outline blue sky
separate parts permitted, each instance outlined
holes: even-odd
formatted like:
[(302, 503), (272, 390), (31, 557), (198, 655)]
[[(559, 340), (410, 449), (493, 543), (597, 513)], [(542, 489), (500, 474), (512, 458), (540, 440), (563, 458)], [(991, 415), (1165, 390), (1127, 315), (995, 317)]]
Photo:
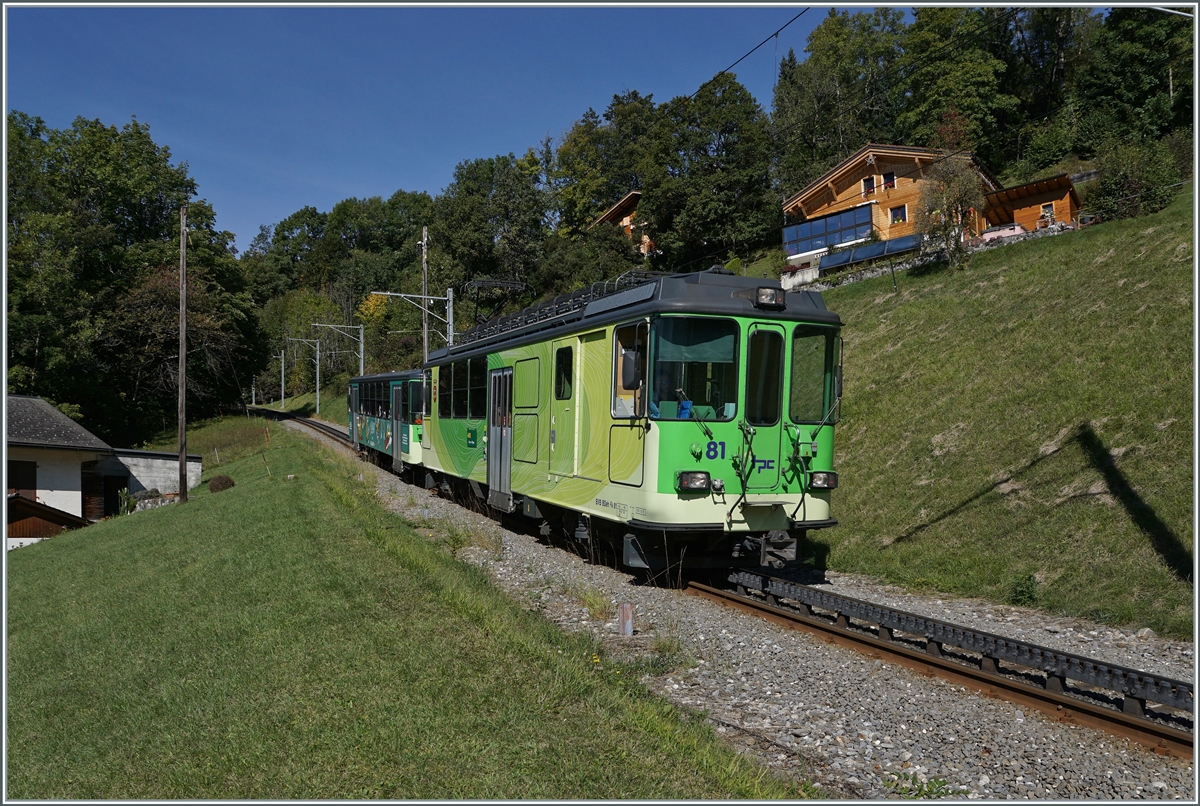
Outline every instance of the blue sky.
[[(661, 102), (690, 93), (792, 19), (804, 6), (541, 8), (294, 7), (82, 7), (6, 8), (6, 108), (42, 118), (52, 128), (67, 128), (77, 115), (121, 126), (136, 115), (158, 144), (170, 146), (173, 161), (186, 161), (203, 197), (215, 207), (218, 227), (233, 231), (244, 250), (262, 224), (273, 224), (307, 204), (325, 212), (345, 197), (389, 196), (397, 190), (442, 192), (460, 161), (513, 152), (519, 155), (548, 136), (559, 138), (590, 106), (601, 112), (615, 93), (634, 89)], [(829, 12), (816, 6), (733, 70), (765, 108), (769, 108), (777, 60), (791, 47), (801, 54), (808, 34)]]

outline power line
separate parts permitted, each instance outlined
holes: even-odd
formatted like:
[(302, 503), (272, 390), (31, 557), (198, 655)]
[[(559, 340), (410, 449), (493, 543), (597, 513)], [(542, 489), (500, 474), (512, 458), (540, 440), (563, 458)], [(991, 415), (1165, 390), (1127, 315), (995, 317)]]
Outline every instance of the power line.
[[(806, 7), (772, 34), (768, 36), (761, 42), (725, 69), (715, 74), (712, 80), (723, 74), (728, 73), (742, 61), (751, 55), (773, 38), (806, 13), (810, 9)], [(689, 100), (693, 98), (700, 90), (704, 86), (703, 84), (689, 96)]]

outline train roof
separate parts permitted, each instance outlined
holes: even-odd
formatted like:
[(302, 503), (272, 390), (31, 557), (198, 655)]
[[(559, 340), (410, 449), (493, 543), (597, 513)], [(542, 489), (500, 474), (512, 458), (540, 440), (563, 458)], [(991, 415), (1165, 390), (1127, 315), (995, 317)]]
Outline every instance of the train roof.
[(423, 373), (420, 369), (412, 370), (394, 371), (354, 377), (350, 379), (349, 384), (357, 384), (367, 382), (390, 381), (398, 381), (421, 378)]
[(429, 363), (433, 364), (479, 352), (495, 351), (499, 346), (512, 347), (556, 337), (582, 328), (607, 324), (653, 313), (681, 314), (687, 313), (753, 317), (770, 320), (799, 321), (834, 326), (843, 324), (837, 314), (827, 309), (819, 291), (794, 291), (786, 293), (784, 309), (762, 309), (755, 305), (756, 288), (782, 288), (776, 279), (741, 277), (716, 267), (705, 271), (682, 274), (653, 274), (645, 272), (631, 272), (611, 282), (598, 283), (589, 288), (556, 298), (483, 324), (459, 336), (456, 345), (430, 352)]

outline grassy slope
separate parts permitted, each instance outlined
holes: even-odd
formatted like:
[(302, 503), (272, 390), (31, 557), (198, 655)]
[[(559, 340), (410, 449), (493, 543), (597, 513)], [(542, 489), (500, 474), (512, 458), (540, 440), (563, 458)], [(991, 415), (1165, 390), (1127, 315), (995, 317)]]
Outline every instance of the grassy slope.
[(220, 495), (197, 488), (188, 504), (118, 518), (16, 551), (8, 556), (8, 796), (16, 798), (700, 798), (797, 796), (716, 743), (708, 726), (681, 716), (639, 686), (635, 669), (592, 659), (596, 647), (517, 607), (475, 570), (415, 535), (407, 523), (381, 509), (355, 463), (336, 458), (273, 424), (269, 448), (259, 455), (266, 428), (261, 421), (231, 418), (195, 432), (193, 443), (222, 450), (222, 467), (238, 484)]
[(898, 275), (899, 294), (887, 276), (830, 290), (825, 301), (846, 320), (846, 398), (838, 445), (838, 527), (817, 536), (832, 568), (871, 574), (908, 586), (1033, 603), (1045, 609), (1128, 625), (1147, 625), (1172, 636), (1191, 637), (1195, 593), (1191, 581), (1193, 534), (1193, 200), (1189, 193), (1155, 216), (1104, 225), (977, 254), (964, 272), (938, 270)]

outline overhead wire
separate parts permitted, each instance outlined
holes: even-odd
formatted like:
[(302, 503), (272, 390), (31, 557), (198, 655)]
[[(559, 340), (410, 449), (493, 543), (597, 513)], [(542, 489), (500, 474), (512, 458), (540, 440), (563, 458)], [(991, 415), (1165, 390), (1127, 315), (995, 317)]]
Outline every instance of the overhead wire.
[[(810, 8), (806, 7), (797, 14), (786, 23), (741, 57), (728, 67), (714, 75), (711, 81), (724, 74), (727, 73), (773, 38), (777, 38), (779, 33), (788, 27), (807, 12)], [(699, 88), (688, 97), (690, 101), (703, 87), (709, 81), (705, 81)]]

